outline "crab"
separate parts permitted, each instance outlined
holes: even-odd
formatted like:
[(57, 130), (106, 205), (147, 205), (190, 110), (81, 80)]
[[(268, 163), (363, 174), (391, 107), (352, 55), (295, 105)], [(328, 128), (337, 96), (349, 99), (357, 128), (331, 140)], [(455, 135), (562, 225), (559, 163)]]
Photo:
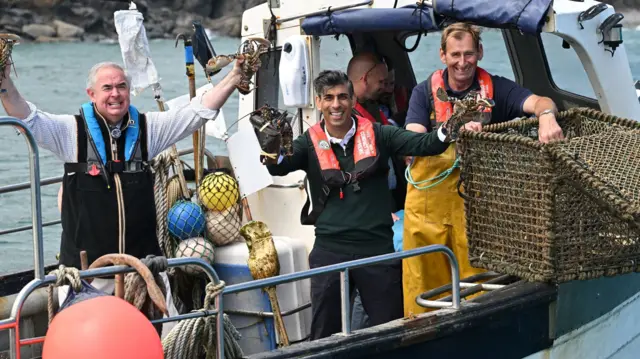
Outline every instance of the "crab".
[(20, 43), (20, 38), (18, 35), (6, 33), (0, 33), (0, 86), (2, 83), (3, 78), (4, 80), (6, 66), (11, 65), (11, 57), (13, 46)]
[(481, 122), (484, 110), (495, 106), (495, 102), (489, 98), (483, 98), (479, 91), (470, 91), (464, 98), (460, 99), (453, 97), (449, 97), (446, 91), (441, 86), (436, 93), (437, 98), (442, 101), (452, 103), (454, 106), (454, 112), (444, 125), (452, 141), (453, 140), (457, 140), (459, 131), (466, 123), (473, 121)]
[(227, 66), (241, 55), (245, 58), (241, 66), (242, 70), (242, 77), (239, 84), (235, 86), (241, 94), (246, 95), (252, 91), (250, 79), (261, 65), (260, 56), (268, 51), (271, 46), (271, 42), (262, 38), (249, 38), (244, 41), (240, 45), (237, 53), (229, 55), (221, 55), (211, 58), (207, 63), (205, 70), (207, 74), (214, 73)]

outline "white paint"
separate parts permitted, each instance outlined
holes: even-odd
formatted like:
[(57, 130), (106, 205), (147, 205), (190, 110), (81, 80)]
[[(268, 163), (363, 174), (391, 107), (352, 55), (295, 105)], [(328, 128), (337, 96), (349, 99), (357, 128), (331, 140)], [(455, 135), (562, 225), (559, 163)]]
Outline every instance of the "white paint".
[(235, 177), (239, 185), (240, 193), (241, 197), (245, 197), (255, 193), (269, 186), (273, 181), (271, 176), (264, 165), (260, 161), (260, 157), (261, 149), (253, 128), (243, 126), (235, 133), (230, 137), (226, 141), (229, 158), (234, 171)]
[(614, 56), (605, 51), (604, 44), (598, 44), (602, 37), (597, 28), (606, 18), (615, 13), (614, 9), (610, 6), (604, 11), (592, 19), (582, 23), (585, 29), (580, 29), (577, 20), (579, 13), (600, 2), (586, 0), (582, 2), (564, 0), (554, 2), (553, 8), (555, 12), (555, 30), (551, 32), (565, 39), (576, 52), (587, 74), (603, 112), (613, 114), (617, 116), (640, 120), (640, 105), (632, 76), (624, 43), (616, 49)]

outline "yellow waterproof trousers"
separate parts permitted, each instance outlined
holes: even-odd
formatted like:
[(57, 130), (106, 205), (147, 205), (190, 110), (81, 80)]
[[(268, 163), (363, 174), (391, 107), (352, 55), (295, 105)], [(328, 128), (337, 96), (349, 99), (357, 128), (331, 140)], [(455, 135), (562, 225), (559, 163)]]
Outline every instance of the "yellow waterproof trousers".
[[(461, 279), (485, 271), (471, 267), (468, 257), (468, 249), (465, 224), (464, 201), (457, 191), (457, 184), (460, 169), (456, 169), (440, 183), (425, 189), (417, 189), (410, 183), (408, 184), (404, 217), (403, 249), (407, 250), (435, 244), (445, 245), (453, 251), (459, 263)], [(439, 252), (403, 259), (403, 277), (404, 311), (405, 316), (427, 312), (429, 310), (416, 304), (416, 297), (429, 290), (451, 283), (451, 272), (447, 257)], [(456, 154), (455, 144), (451, 144), (443, 154), (437, 156), (415, 157), (411, 169), (412, 180), (417, 183), (437, 176), (454, 165)], [(417, 185), (421, 187), (433, 184), (436, 180)]]

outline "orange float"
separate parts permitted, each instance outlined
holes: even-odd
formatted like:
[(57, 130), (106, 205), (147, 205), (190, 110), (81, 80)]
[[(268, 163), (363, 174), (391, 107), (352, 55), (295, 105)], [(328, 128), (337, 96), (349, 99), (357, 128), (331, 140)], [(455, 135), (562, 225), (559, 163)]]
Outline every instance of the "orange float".
[(122, 299), (112, 296), (100, 296), (75, 304), (59, 312), (54, 318), (50, 325), (45, 338), (43, 352), (43, 359), (143, 359), (162, 359), (164, 355), (160, 337), (150, 321), (136, 308)]

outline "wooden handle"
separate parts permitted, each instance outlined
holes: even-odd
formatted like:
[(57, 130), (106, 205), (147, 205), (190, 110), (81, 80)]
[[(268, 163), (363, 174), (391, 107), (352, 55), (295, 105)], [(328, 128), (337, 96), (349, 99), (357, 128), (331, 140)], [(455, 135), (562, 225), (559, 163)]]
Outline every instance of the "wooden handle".
[(89, 268), (87, 252), (83, 250), (83, 251), (80, 252), (81, 266), (81, 270), (86, 270)]

